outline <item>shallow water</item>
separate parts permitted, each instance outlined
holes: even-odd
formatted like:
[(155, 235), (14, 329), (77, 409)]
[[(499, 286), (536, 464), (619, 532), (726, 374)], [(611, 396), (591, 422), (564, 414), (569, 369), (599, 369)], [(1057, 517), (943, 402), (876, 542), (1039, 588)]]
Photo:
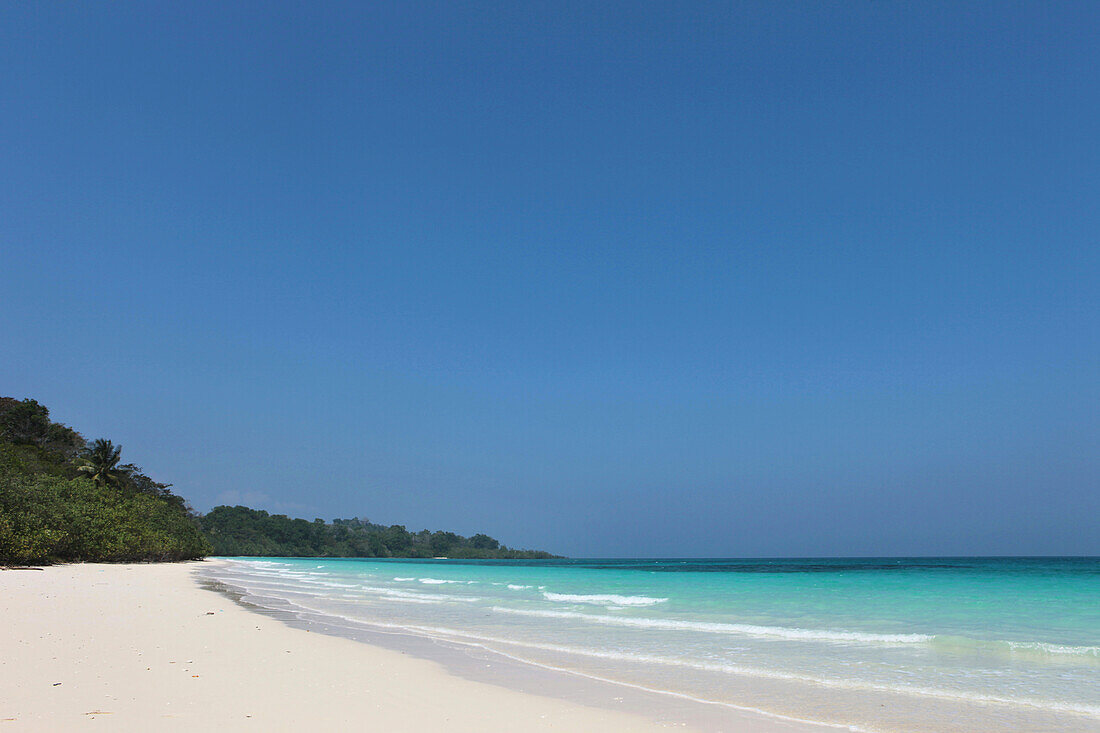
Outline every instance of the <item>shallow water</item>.
[(704, 704), (763, 710), (771, 714), (871, 731), (1100, 731), (1100, 558), (707, 560), (432, 561), (276, 558), (238, 558), (207, 573), (246, 594), (251, 602), (289, 607), (301, 617), (331, 623), (401, 631), (471, 645), (529, 663), (667, 693)]

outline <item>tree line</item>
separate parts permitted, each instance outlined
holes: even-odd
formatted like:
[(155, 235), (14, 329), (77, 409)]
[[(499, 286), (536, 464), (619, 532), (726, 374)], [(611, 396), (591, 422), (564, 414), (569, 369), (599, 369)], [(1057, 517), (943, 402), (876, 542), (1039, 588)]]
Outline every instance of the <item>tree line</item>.
[(484, 533), (468, 537), (445, 531), (410, 532), (402, 525), (382, 526), (359, 518), (309, 521), (240, 506), (218, 506), (205, 515), (195, 513), (177, 493), (146, 475), (139, 465), (121, 463), (122, 448), (106, 438), (88, 441), (74, 429), (51, 420), (48, 409), (34, 400), (0, 397), (0, 564), (26, 564), (59, 561), (165, 561), (194, 559), (208, 555), (265, 556), (452, 558), (551, 558), (548, 552), (510, 549)]
[(443, 557), (468, 559), (475, 558), (536, 559), (554, 557), (547, 552), (510, 549), (484, 533), (466, 537), (447, 531), (428, 531), (410, 532), (402, 525), (385, 526), (358, 519), (336, 519), (329, 523), (321, 519), (309, 521), (240, 506), (219, 506), (199, 518), (200, 525), (213, 546), (215, 555), (239, 556), (380, 557), (419, 558)]

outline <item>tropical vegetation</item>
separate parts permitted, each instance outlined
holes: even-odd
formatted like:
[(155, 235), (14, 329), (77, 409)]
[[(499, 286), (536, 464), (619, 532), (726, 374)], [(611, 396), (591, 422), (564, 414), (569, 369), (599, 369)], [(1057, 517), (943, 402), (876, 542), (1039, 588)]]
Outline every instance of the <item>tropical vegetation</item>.
[(418, 558), (446, 557), (451, 558), (483, 558), (532, 559), (554, 557), (546, 552), (510, 549), (484, 533), (465, 538), (452, 532), (426, 530), (411, 532), (401, 525), (383, 526), (364, 519), (335, 519), (330, 524), (321, 519), (309, 521), (240, 506), (219, 506), (199, 518), (202, 529), (214, 548), (214, 554), (232, 556), (391, 557)]
[(206, 555), (212, 549), (184, 500), (131, 464), (119, 465), (122, 448), (102, 439), (89, 444), (75, 430), (50, 420), (48, 409), (34, 400), (18, 400), (0, 397), (0, 564), (23, 564), (56, 561), (158, 561), (191, 559)]
[(364, 557), (549, 558), (549, 553), (508, 548), (484, 533), (466, 537), (447, 531), (409, 531), (402, 525), (385, 526), (357, 518), (308, 521), (241, 506), (218, 506), (205, 515), (197, 514), (166, 484), (155, 481), (134, 463), (122, 464), (122, 447), (105, 438), (89, 442), (72, 428), (51, 420), (48, 409), (34, 400), (0, 397), (0, 565), (27, 564), (61, 561), (167, 561), (193, 559), (208, 555)]

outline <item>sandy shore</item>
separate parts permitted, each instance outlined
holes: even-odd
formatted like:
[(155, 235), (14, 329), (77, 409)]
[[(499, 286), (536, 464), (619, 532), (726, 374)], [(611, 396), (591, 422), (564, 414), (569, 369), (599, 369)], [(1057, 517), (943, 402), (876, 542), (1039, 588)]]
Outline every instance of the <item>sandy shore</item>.
[[(323, 730), (335, 726), (390, 731), (645, 731), (670, 729), (641, 716), (528, 694), (453, 676), (436, 663), (382, 648), (290, 627), (275, 619), (246, 610), (220, 594), (201, 587), (193, 576), (194, 563), (151, 565), (66, 565), (37, 570), (0, 570), (0, 731), (61, 731), (79, 729), (164, 731), (257, 730)], [(748, 721), (739, 731), (790, 730), (786, 727)]]

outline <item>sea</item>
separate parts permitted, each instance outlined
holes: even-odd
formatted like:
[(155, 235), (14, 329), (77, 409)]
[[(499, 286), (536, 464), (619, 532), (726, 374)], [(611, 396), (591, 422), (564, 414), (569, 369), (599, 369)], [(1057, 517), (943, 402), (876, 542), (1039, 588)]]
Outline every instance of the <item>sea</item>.
[(659, 717), (663, 707), (689, 719), (693, 705), (708, 728), (722, 730), (722, 711), (851, 731), (1100, 731), (1100, 558), (998, 558), (718, 559), (608, 559), (520, 561), (408, 560), (301, 558), (230, 558), (200, 570), (207, 579), (243, 602), (301, 624), (368, 640), (383, 636), (421, 640), (421, 649), (477, 651), (478, 659), (505, 659), (510, 664), (646, 695)]

